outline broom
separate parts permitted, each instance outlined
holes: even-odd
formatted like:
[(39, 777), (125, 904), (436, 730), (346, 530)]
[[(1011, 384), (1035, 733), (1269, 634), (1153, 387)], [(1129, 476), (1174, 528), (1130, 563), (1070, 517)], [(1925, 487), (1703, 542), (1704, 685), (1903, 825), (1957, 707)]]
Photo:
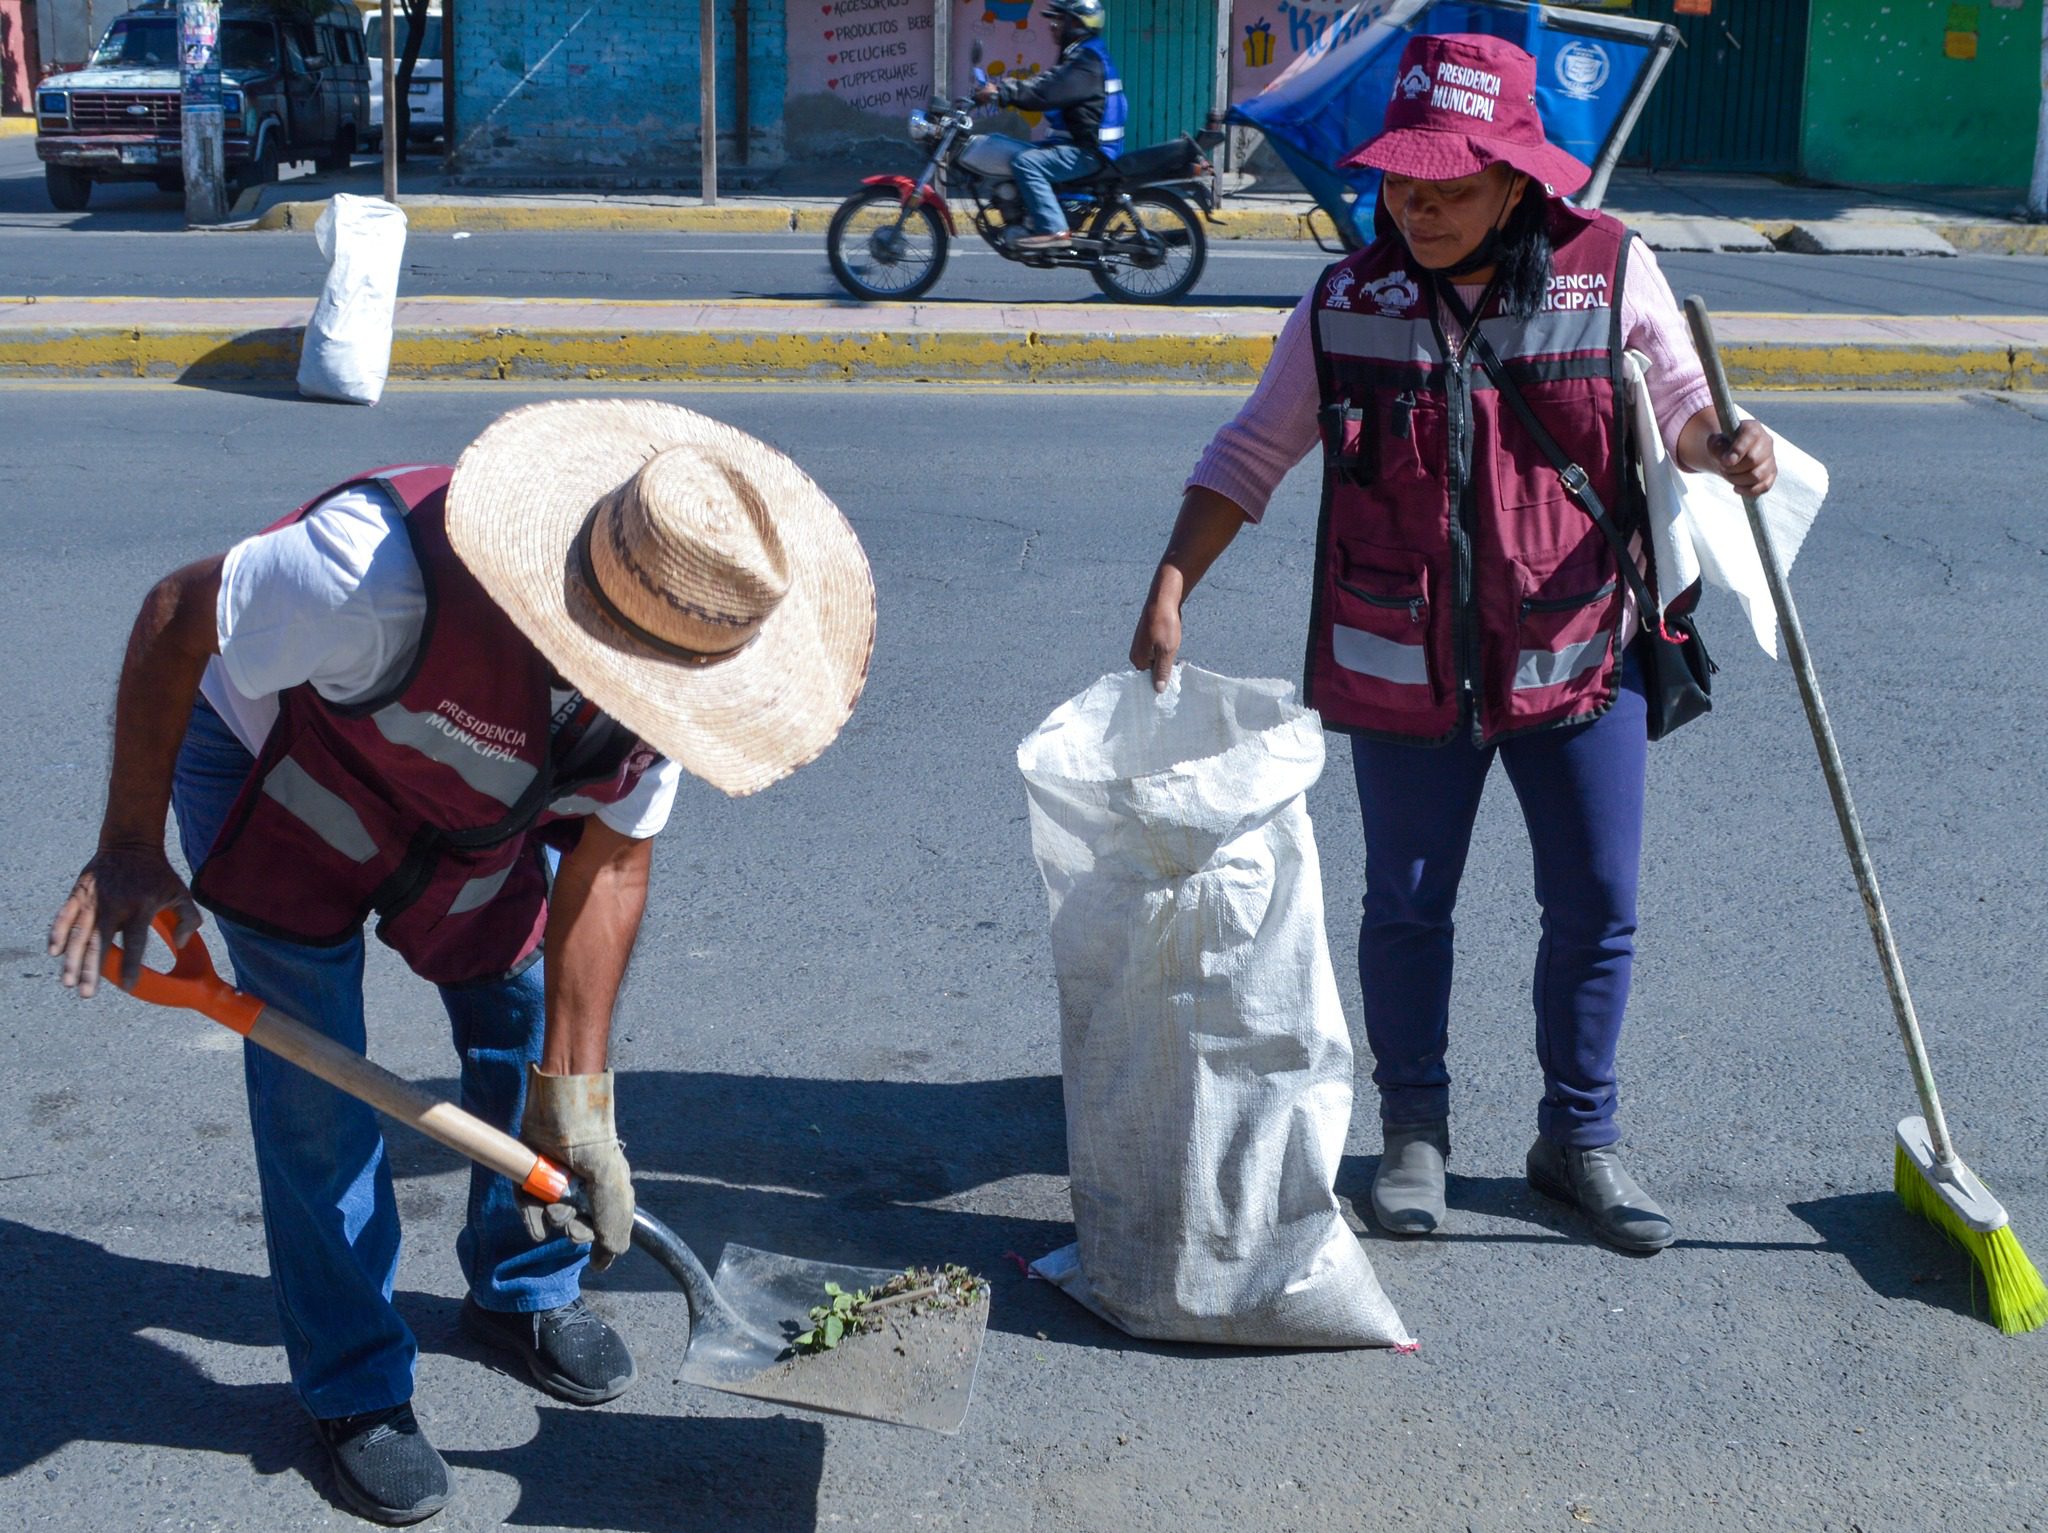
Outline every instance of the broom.
[[(1756, 501), (1744, 496), (1744, 504), (1882, 967), (1923, 1112), (1898, 1124), (1894, 1163), (1894, 1187), (1905, 1208), (1939, 1227), (1974, 1260), (1985, 1281), (1991, 1320), (2006, 1334), (2021, 1334), (2048, 1324), (2048, 1288), (2011, 1230), (2006, 1210), (1961, 1160), (1949, 1135), (1920, 1028), (1839, 751), (1812, 666), (1799, 616)], [(1739, 423), (1703, 301), (1690, 296), (1684, 304), (1696, 346), (1707, 374), (1722, 432), (1732, 438)]]

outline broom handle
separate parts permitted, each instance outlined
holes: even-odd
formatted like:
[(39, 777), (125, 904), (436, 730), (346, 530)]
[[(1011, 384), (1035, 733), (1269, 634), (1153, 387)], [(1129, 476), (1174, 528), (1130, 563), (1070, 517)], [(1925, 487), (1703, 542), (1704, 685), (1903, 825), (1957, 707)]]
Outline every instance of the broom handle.
[[(1871, 858), (1851, 794), (1845, 766), (1823, 700), (1797, 609), (1756, 500), (1744, 495), (1743, 503), (1769, 586), (1809, 724), (1872, 935), (1877, 948), (1895, 1016), (1937, 1160), (1946, 1165), (1956, 1160), (1919, 1024)], [(1690, 328), (1711, 389), (1722, 432), (1732, 437), (1740, 425), (1705, 305), (1697, 296), (1684, 300)]]

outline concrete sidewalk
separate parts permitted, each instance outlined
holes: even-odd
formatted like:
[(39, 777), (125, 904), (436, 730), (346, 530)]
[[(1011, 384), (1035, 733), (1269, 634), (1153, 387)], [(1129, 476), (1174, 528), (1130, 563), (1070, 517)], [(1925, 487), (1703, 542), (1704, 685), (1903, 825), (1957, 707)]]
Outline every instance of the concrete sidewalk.
[[(1633, 226), (1654, 249), (1948, 255), (1961, 252), (2048, 256), (2048, 226), (2021, 221), (2018, 192), (1925, 189), (1861, 190), (1794, 185), (1768, 177), (1622, 170), (1615, 174), (1605, 208)], [(561, 230), (668, 230), (694, 232), (822, 234), (845, 193), (822, 189), (727, 197), (712, 208), (681, 192), (466, 188), (438, 171), (407, 170), (400, 191), (413, 228), (425, 231)], [(1255, 190), (1227, 197), (1208, 225), (1212, 239), (1301, 240), (1333, 236), (1330, 224), (1298, 190)], [(265, 231), (309, 229), (334, 191), (374, 194), (377, 184), (360, 169), (345, 176), (311, 177), (249, 191), (237, 204), (238, 229)]]
[[(766, 301), (640, 302), (419, 297), (399, 302), (391, 366), (393, 377), (523, 380), (1121, 382), (1247, 386), (1266, 363), (1285, 309), (946, 303), (874, 306)], [(0, 299), (0, 379), (127, 377), (203, 382), (291, 382), (313, 302), (307, 299)], [(1717, 321), (1730, 376), (1738, 387), (1789, 389), (2048, 389), (2048, 317), (1909, 317), (1730, 313)]]

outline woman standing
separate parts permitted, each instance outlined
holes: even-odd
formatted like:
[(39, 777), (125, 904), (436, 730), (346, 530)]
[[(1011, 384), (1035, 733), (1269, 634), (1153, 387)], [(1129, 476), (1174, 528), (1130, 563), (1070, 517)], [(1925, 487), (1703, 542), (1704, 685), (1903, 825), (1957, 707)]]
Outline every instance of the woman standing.
[(1358, 959), (1384, 1134), (1372, 1210), (1390, 1232), (1427, 1235), (1443, 1224), (1449, 1100), (1446, 1054), (1455, 900), (1487, 771), (1500, 756), (1529, 827), (1542, 924), (1533, 991), (1544, 1092), (1526, 1172), (1535, 1189), (1580, 1208), (1598, 1237), (1628, 1251), (1657, 1251), (1675, 1238), (1670, 1221), (1619, 1161), (1614, 1061), (1631, 975), (1646, 756), (1646, 706), (1636, 658), (1637, 602), (1587, 503), (1612, 508), (1625, 538), (1641, 529), (1641, 485), (1626, 434), (1623, 350), (1644, 354), (1658, 426), (1682, 468), (1719, 473), (1745, 494), (1763, 494), (1776, 477), (1771, 437), (1753, 422), (1725, 439), (1674, 299), (1651, 254), (1613, 219), (1565, 204), (1591, 172), (1543, 137), (1530, 54), (1491, 36), (1415, 36), (1402, 55), (1384, 131), (1346, 161), (1384, 172), (1374, 243), (1329, 269), (1290, 317), (1254, 394), (1199, 461), (1139, 619), (1130, 658), (1164, 687), (1179, 649), (1185, 596), (1320, 437), (1324, 482), (1305, 687), (1328, 727), (1350, 733), (1368, 856)]

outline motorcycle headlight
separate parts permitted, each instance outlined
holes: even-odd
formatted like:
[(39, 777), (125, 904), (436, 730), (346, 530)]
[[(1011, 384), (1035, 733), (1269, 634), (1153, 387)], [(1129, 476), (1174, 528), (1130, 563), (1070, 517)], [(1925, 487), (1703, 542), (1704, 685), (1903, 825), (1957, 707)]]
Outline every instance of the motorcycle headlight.
[(928, 142), (937, 139), (941, 133), (941, 129), (931, 121), (926, 112), (921, 109), (913, 109), (909, 115), (909, 135), (913, 142)]

